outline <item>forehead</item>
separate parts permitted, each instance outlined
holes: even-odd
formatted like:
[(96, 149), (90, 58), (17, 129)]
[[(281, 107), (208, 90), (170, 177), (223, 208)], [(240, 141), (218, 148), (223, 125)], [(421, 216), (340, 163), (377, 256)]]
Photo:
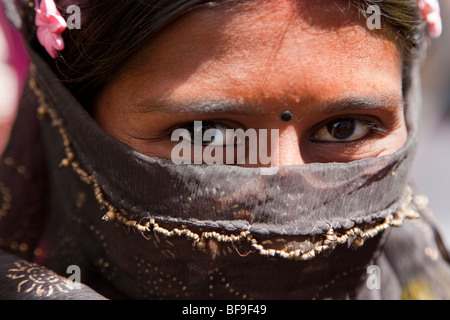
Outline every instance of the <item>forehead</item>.
[(149, 91), (167, 92), (171, 95), (188, 97), (194, 94), (210, 94), (221, 98), (240, 97), (244, 99), (277, 99), (281, 96), (293, 100), (316, 100), (319, 92), (321, 97), (341, 92), (363, 94), (390, 89), (401, 89), (401, 60), (394, 42), (388, 36), (388, 30), (369, 30), (362, 15), (353, 7), (333, 1), (260, 1), (229, 3), (215, 7), (196, 10), (180, 18), (154, 39), (144, 53), (134, 60), (134, 68), (129, 69), (134, 79), (147, 87)]

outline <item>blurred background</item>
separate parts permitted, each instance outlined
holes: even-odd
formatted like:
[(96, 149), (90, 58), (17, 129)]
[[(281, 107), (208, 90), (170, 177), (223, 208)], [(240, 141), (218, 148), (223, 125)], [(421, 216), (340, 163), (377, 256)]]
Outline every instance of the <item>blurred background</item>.
[[(428, 195), (430, 202), (430, 207), (433, 211), (438, 222), (445, 242), (450, 248), (450, 109), (450, 0), (440, 0), (443, 23), (443, 34), (439, 39), (433, 40), (422, 69), (423, 97), (423, 122), (420, 146), (414, 169), (415, 180), (424, 194)], [(28, 61), (19, 34), (8, 24), (2, 6), (0, 6), (0, 153), (7, 140), (10, 128), (16, 113), (16, 107), (21, 91), (21, 86), (26, 77)]]
[(440, 0), (441, 12), (443, 23), (443, 32), (440, 38), (432, 40), (426, 60), (423, 65), (422, 70), (423, 99), (422, 126), (421, 139), (413, 173), (416, 181), (422, 191), (430, 199), (429, 206), (434, 213), (446, 244), (450, 249), (450, 0)]

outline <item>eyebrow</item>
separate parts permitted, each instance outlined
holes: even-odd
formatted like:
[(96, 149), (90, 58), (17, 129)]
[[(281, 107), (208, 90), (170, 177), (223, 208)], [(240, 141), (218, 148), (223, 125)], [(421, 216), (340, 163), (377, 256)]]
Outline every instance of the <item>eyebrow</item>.
[[(134, 112), (141, 113), (163, 112), (167, 113), (186, 114), (229, 114), (248, 115), (273, 113), (273, 111), (269, 111), (263, 107), (243, 101), (231, 100), (206, 100), (191, 102), (173, 102), (169, 100), (149, 98), (135, 104), (135, 108)], [(315, 103), (305, 108), (305, 113), (309, 113), (316, 111), (325, 114), (338, 113), (336, 112), (359, 110), (388, 109), (405, 105), (402, 96), (394, 93), (391, 94), (383, 94), (375, 96), (358, 95), (341, 97), (323, 102)], [(286, 105), (286, 109), (294, 109), (293, 106)]]
[(263, 107), (255, 107), (249, 108), (249, 103), (232, 100), (210, 100), (212, 101), (205, 100), (193, 102), (180, 102), (182, 103), (168, 101), (164, 99), (158, 99), (160, 100), (149, 98), (151, 99), (146, 99), (135, 105), (137, 112), (149, 113), (157, 111), (162, 112), (184, 114), (239, 114), (243, 114), (248, 115), (256, 113), (254, 112), (260, 113), (265, 111)]
[(354, 96), (339, 98), (331, 101), (327, 101), (319, 106), (319, 111), (326, 114), (330, 113), (334, 113), (343, 111), (362, 110), (369, 110), (384, 109), (402, 106), (404, 109), (404, 101), (402, 95), (393, 93), (391, 94), (384, 94), (377, 96), (362, 96), (358, 95)]

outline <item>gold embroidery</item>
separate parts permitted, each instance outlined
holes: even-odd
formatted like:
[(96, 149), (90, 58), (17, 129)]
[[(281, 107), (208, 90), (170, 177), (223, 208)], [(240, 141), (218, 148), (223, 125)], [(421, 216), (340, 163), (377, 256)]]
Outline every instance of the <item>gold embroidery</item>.
[[(391, 227), (400, 227), (403, 223), (403, 219), (414, 219), (418, 217), (418, 213), (409, 207), (412, 198), (411, 191), (408, 187), (408, 195), (405, 200), (399, 211), (388, 216), (376, 225), (359, 225), (347, 230), (343, 233), (338, 233), (330, 228), (326, 234), (309, 237), (314, 240), (309, 250), (299, 249), (290, 250), (287, 246), (281, 249), (268, 248), (258, 242), (249, 231), (243, 231), (236, 235), (232, 235), (221, 234), (217, 232), (204, 232), (198, 234), (186, 228), (169, 230), (162, 227), (153, 219), (149, 218), (144, 218), (139, 221), (129, 220), (116, 210), (113, 215), (111, 212), (103, 217), (104, 220), (109, 221), (111, 216), (114, 216), (114, 220), (141, 233), (148, 240), (153, 236), (161, 235), (168, 238), (184, 237), (192, 242), (193, 246), (201, 251), (205, 251), (207, 247), (206, 244), (209, 240), (213, 240), (222, 243), (234, 245), (245, 243), (249, 244), (258, 254), (268, 257), (277, 257), (292, 260), (299, 260), (303, 261), (312, 259), (321, 253), (332, 250), (338, 245), (346, 245), (350, 246), (354, 249), (361, 247), (365, 241), (372, 238)], [(145, 224), (141, 224), (144, 220), (148, 220)]]
[(16, 280), (19, 282), (17, 286), (17, 292), (26, 293), (33, 293), (41, 297), (48, 297), (55, 293), (66, 293), (75, 288), (74, 284), (69, 280), (63, 278), (39, 265), (26, 262), (15, 262), (16, 267), (8, 270), (9, 272), (6, 276), (11, 279)]

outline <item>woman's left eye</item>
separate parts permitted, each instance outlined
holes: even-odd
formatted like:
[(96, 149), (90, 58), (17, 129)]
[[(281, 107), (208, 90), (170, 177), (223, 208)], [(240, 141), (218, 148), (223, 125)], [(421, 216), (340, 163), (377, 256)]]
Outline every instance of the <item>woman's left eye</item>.
[(363, 120), (349, 118), (340, 119), (332, 120), (327, 123), (314, 132), (311, 138), (312, 141), (323, 142), (349, 142), (358, 140), (365, 137), (367, 135), (373, 130), (374, 124), (367, 121)]

